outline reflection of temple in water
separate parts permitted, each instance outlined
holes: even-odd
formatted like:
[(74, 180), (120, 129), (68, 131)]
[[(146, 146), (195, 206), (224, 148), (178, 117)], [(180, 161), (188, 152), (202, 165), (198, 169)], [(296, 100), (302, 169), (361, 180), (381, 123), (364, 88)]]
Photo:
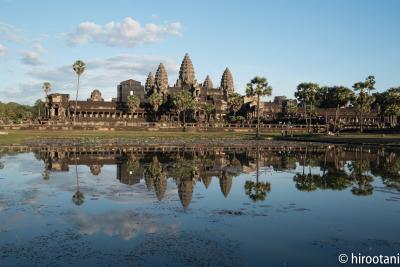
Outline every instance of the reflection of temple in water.
[[(72, 147), (64, 148), (52, 147), (46, 147), (29, 150), (34, 152), (36, 158), (44, 161), (46, 177), (51, 176), (51, 172), (69, 171), (74, 164), (88, 166), (93, 175), (100, 175), (103, 167), (111, 165), (116, 167), (115, 178), (124, 184), (132, 186), (143, 181), (148, 189), (154, 192), (158, 200), (162, 200), (167, 192), (168, 180), (173, 179), (177, 187), (179, 199), (185, 209), (189, 207), (197, 183), (202, 183), (205, 188), (209, 188), (213, 180), (219, 184), (220, 190), (224, 198), (229, 198), (235, 177), (242, 173), (255, 173), (257, 157), (259, 168), (268, 167), (276, 171), (282, 171), (293, 173), (293, 181), (297, 189), (301, 191), (326, 190), (342, 190), (350, 187), (352, 193), (356, 195), (370, 195), (373, 191), (371, 174), (382, 178), (384, 185), (398, 190), (400, 186), (400, 158), (396, 152), (388, 149), (334, 146), (292, 146), (280, 147), (268, 146), (259, 148), (259, 158), (255, 148), (207, 148), (186, 149), (174, 147), (145, 148)], [(297, 172), (301, 167), (303, 171)]]

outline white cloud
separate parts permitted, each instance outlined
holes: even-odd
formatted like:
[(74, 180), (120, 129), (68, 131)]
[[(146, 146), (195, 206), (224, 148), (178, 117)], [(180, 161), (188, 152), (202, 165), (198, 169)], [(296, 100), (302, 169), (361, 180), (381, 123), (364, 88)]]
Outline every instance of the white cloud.
[(39, 65), (43, 63), (42, 58), (43, 52), (44, 54), (44, 49), (42, 45), (40, 44), (36, 44), (30, 49), (32, 50), (22, 52), (22, 55), (21, 62), (24, 64), (35, 66)]
[(7, 50), (7, 47), (6, 47), (0, 43), (0, 57), (4, 56), (7, 52), (8, 48)]
[[(109, 58), (84, 60), (87, 66), (86, 70), (81, 78), (81, 86), (79, 98), (84, 100), (90, 97), (90, 92), (94, 89), (99, 89), (102, 93), (104, 99), (110, 99), (117, 96), (116, 88), (119, 83), (124, 80), (133, 79), (144, 83), (149, 71), (155, 73), (160, 62), (162, 62), (166, 68), (168, 75), (170, 84), (173, 84), (178, 74), (179, 64), (180, 60), (164, 57), (141, 55), (120, 54)], [(52, 93), (67, 93), (75, 96), (76, 84), (76, 75), (72, 68), (73, 61), (71, 64), (56, 66), (39, 65), (32, 68), (28, 71), (25, 81), (17, 84), (0, 86), (0, 101), (6, 102), (13, 101), (26, 104), (32, 104), (36, 100), (43, 97), (42, 85), (44, 81), (49, 81), (52, 85)]]
[[(178, 72), (179, 65), (177, 60), (169, 58), (141, 55), (135, 55), (123, 54), (103, 59), (98, 59), (84, 60), (87, 67), (81, 78), (81, 87), (79, 95), (79, 99), (85, 99), (90, 96), (90, 92), (94, 89), (98, 89), (102, 92), (103, 98), (108, 99), (117, 96), (116, 87), (122, 81), (132, 79), (141, 81), (143, 85), (150, 70), (154, 74), (161, 61), (167, 69), (170, 85), (174, 83)], [(12, 97), (18, 100), (18, 94), (21, 98), (21, 102), (29, 103), (25, 97), (27, 90), (33, 90), (28, 92), (32, 97), (29, 101), (42, 97), (41, 85), (44, 81), (48, 81), (52, 83), (52, 92), (75, 94), (76, 80), (76, 75), (73, 71), (71, 64), (48, 68), (43, 66), (38, 66), (31, 69), (28, 73), (34, 80), (30, 81), (23, 85), (19, 85), (20, 90), (14, 90)], [(12, 96), (8, 95), (7, 99)]]
[(6, 23), (0, 22), (0, 38), (5, 40), (19, 43), (23, 41), (23, 39), (20, 35), (20, 34), (22, 30), (12, 25)]
[(87, 43), (100, 43), (111, 46), (133, 47), (140, 44), (158, 42), (166, 36), (181, 36), (182, 25), (178, 22), (159, 24), (153, 24), (153, 23), (142, 25), (137, 21), (128, 16), (121, 22), (110, 22), (104, 25), (99, 25), (92, 22), (83, 22), (78, 25), (74, 32), (66, 34), (69, 45), (75, 45)]

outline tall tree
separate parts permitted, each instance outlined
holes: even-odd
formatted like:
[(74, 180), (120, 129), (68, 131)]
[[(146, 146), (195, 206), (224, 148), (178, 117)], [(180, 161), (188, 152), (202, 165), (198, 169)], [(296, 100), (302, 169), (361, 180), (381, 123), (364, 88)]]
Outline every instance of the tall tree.
[[(304, 109), (304, 116), (310, 132), (310, 128), (312, 116), (313, 107), (316, 102), (317, 92), (319, 85), (315, 83), (300, 83), (297, 87), (297, 91), (295, 92), (295, 96), (299, 102), (303, 105)], [(310, 120), (309, 124), (307, 121), (307, 108), (309, 108)]]
[(46, 82), (43, 83), (42, 88), (44, 91), (46, 97), (47, 99), (48, 94), (51, 90), (51, 83), (46, 81)]
[(329, 96), (330, 91), (330, 87), (326, 86), (322, 86), (324, 87), (319, 87), (317, 90), (316, 99), (320, 108), (324, 108), (325, 110), (325, 124), (326, 132), (328, 132), (328, 108), (330, 107), (331, 103)]
[(236, 93), (233, 93), (228, 96), (228, 107), (233, 113), (235, 119), (236, 121), (236, 112), (239, 111), (242, 106), (244, 102), (243, 98), (240, 94)]
[(207, 102), (202, 105), (202, 109), (206, 115), (207, 117), (207, 121), (209, 124), (210, 116), (216, 109), (215, 105), (210, 103), (207, 103)]
[(373, 103), (375, 99), (374, 97), (370, 95), (370, 91), (375, 89), (375, 77), (371, 75), (366, 78), (364, 82), (356, 82), (353, 86), (354, 91), (358, 92), (358, 94), (355, 100), (355, 105), (357, 109), (360, 116), (360, 132), (363, 132), (364, 116), (364, 114), (370, 111), (372, 103)]
[(375, 104), (379, 106), (381, 116), (384, 116), (389, 118), (389, 122), (391, 127), (395, 127), (397, 124), (397, 119), (400, 115), (398, 112), (400, 109), (400, 87), (395, 87), (387, 90), (381, 93), (374, 93), (373, 95), (375, 98)]
[(85, 63), (81, 60), (77, 60), (73, 65), (73, 69), (77, 75), (77, 86), (75, 103), (74, 114), (73, 122), (75, 126), (76, 117), (77, 103), (79, 89), (80, 81), (80, 77), (84, 72), (86, 68), (86, 67)]
[[(45, 94), (45, 102), (47, 106), (47, 100), (48, 94), (51, 90), (51, 86), (52, 87), (50, 82), (47, 81), (43, 83), (42, 88)], [(40, 113), (40, 108), (38, 111), (38, 116), (39, 118), (41, 114)], [(44, 115), (47, 117), (47, 114)]]
[(190, 92), (186, 90), (182, 90), (178, 92), (173, 96), (173, 102), (176, 112), (177, 110), (178, 116), (178, 120), (180, 120), (180, 116), (183, 111), (183, 121), (184, 129), (186, 129), (186, 112), (194, 107), (195, 103)]
[(260, 97), (265, 96), (271, 96), (272, 92), (272, 88), (265, 77), (262, 77), (256, 76), (247, 84), (246, 91), (246, 95), (254, 97), (255, 95), (257, 98), (257, 130), (256, 137), (259, 138), (260, 136), (260, 116), (259, 112), (260, 106)]
[(332, 92), (331, 94), (333, 100), (336, 105), (335, 119), (334, 122), (334, 133), (336, 130), (341, 106), (342, 107), (346, 106), (349, 102), (353, 102), (355, 98), (355, 96), (353, 92), (349, 88), (342, 86), (335, 86), (331, 88)]
[(337, 86), (327, 87), (325, 86), (318, 89), (317, 98), (319, 103), (319, 107), (327, 109), (328, 108), (335, 108), (334, 131), (335, 133), (337, 126), (337, 121), (339, 116), (340, 108), (346, 106), (349, 102), (353, 102), (355, 98), (354, 94), (352, 90), (343, 86)]
[(159, 109), (159, 108), (163, 103), (163, 98), (161, 94), (156, 91), (154, 91), (149, 98), (149, 104), (151, 105), (152, 111), (154, 112), (155, 120), (157, 117), (157, 113)]
[(140, 105), (140, 98), (139, 100), (138, 96), (134, 95), (129, 95), (127, 101), (128, 99), (128, 107), (130, 111), (132, 114), (132, 121), (133, 119), (133, 114), (137, 109)]

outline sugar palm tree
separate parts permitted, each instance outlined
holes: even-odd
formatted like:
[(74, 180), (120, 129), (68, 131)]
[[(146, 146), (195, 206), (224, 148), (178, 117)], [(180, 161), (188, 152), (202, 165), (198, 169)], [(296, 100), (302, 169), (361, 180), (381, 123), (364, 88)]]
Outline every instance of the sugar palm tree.
[(202, 110), (203, 110), (207, 117), (207, 122), (208, 124), (210, 120), (210, 116), (215, 110), (216, 109), (214, 104), (210, 103), (204, 103), (202, 106)]
[(132, 121), (133, 119), (133, 114), (139, 106), (140, 104), (140, 99), (135, 95), (129, 95), (128, 98), (128, 107), (130, 111), (132, 114)]
[(374, 84), (375, 86), (375, 77), (371, 75), (366, 78), (364, 82), (356, 82), (353, 86), (354, 91), (358, 91), (359, 93), (356, 99), (355, 100), (356, 107), (360, 115), (360, 131), (362, 134), (363, 130), (363, 117), (364, 113), (369, 112), (371, 107), (371, 104), (375, 101), (375, 97), (374, 97), (370, 95), (370, 91), (375, 89)]
[(237, 93), (232, 93), (228, 98), (228, 106), (231, 111), (233, 111), (234, 118), (236, 121), (236, 112), (239, 111), (242, 106), (244, 101), (241, 95)]
[(155, 91), (156, 92), (153, 92), (149, 98), (149, 102), (151, 106), (153, 113), (154, 111), (154, 115), (155, 121), (157, 118), (157, 113), (159, 109), (159, 108), (163, 103), (163, 98), (161, 94)]
[(42, 88), (44, 90), (46, 98), (47, 99), (48, 94), (51, 90), (51, 86), (52, 87), (50, 82), (47, 81), (43, 83)]
[[(43, 83), (42, 88), (44, 91), (46, 99), (45, 97), (45, 103), (47, 103), (47, 100), (48, 94), (51, 90), (51, 86), (52, 87), (50, 82), (47, 81)], [(38, 111), (38, 115), (40, 118), (40, 105)], [(46, 113), (45, 116), (47, 116)]]
[(333, 87), (336, 105), (337, 105), (336, 108), (334, 126), (334, 132), (336, 131), (337, 125), (337, 120), (339, 116), (340, 108), (344, 106), (350, 102), (354, 100), (354, 94), (350, 89), (343, 86), (337, 86)]
[[(315, 104), (319, 85), (315, 83), (300, 83), (297, 87), (297, 91), (295, 92), (295, 96), (299, 102), (301, 102), (304, 106), (304, 114), (306, 122), (308, 126), (308, 131), (310, 131), (310, 127), (311, 123), (313, 106)], [(307, 121), (307, 106), (309, 109), (310, 121), (308, 124)]]
[(80, 77), (84, 72), (86, 68), (86, 67), (85, 63), (81, 60), (77, 60), (73, 65), (73, 69), (77, 75), (77, 86), (75, 104), (74, 113), (74, 117), (73, 121), (75, 126), (76, 116), (77, 102), (79, 89), (80, 79)]
[(188, 91), (182, 90), (175, 94), (173, 98), (173, 104), (175, 108), (175, 109), (178, 113), (178, 119), (183, 111), (183, 123), (184, 131), (186, 128), (186, 111), (193, 108), (195, 104), (195, 102), (193, 99), (192, 94)]
[(262, 77), (256, 76), (247, 84), (246, 91), (246, 95), (254, 97), (255, 95), (257, 98), (257, 130), (256, 137), (259, 138), (260, 136), (260, 130), (259, 132), (260, 124), (260, 117), (259, 113), (260, 105), (260, 97), (263, 96), (271, 96), (272, 92), (272, 88), (265, 77)]

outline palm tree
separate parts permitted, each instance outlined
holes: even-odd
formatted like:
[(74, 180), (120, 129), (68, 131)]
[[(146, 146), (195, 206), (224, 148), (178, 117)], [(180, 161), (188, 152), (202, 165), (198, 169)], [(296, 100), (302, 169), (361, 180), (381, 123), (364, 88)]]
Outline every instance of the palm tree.
[[(47, 104), (47, 100), (48, 94), (51, 90), (51, 86), (52, 87), (50, 82), (47, 81), (43, 83), (42, 88), (44, 91), (46, 97), (45, 100), (46, 106)], [(40, 108), (39, 106), (38, 115), (40, 118)], [(46, 113), (45, 116), (47, 116)]]
[(363, 130), (363, 117), (364, 113), (369, 112), (371, 107), (371, 105), (374, 101), (375, 99), (376, 98), (370, 95), (370, 91), (375, 89), (374, 84), (375, 86), (375, 77), (371, 75), (366, 78), (364, 82), (356, 82), (353, 86), (354, 91), (359, 91), (359, 94), (355, 100), (356, 107), (359, 112), (360, 116), (360, 131), (362, 134)]
[(334, 132), (336, 132), (337, 124), (337, 120), (339, 116), (340, 108), (346, 105), (350, 102), (354, 100), (355, 97), (353, 92), (348, 88), (343, 86), (337, 86), (333, 87), (335, 99), (334, 100), (336, 103), (336, 108), (334, 126)]
[[(315, 83), (300, 83), (297, 87), (297, 91), (295, 92), (295, 96), (304, 106), (304, 115), (306, 122), (308, 126), (308, 131), (310, 131), (310, 127), (311, 123), (313, 106), (316, 101), (317, 93), (317, 91), (319, 87), (319, 85)], [(309, 106), (310, 121), (308, 124), (307, 121), (307, 106)]]
[(77, 75), (77, 86), (75, 103), (74, 114), (74, 118), (73, 122), (75, 126), (76, 117), (77, 103), (79, 89), (80, 77), (84, 72), (86, 67), (85, 63), (81, 60), (77, 60), (73, 65), (73, 69)]
[(46, 98), (47, 99), (48, 94), (51, 90), (51, 83), (46, 81), (46, 82), (43, 83), (42, 88), (44, 90)]
[(135, 95), (129, 95), (128, 98), (128, 107), (130, 111), (132, 114), (132, 121), (133, 119), (133, 114), (139, 106), (140, 104), (140, 99)]
[(178, 121), (182, 112), (184, 113), (183, 118), (184, 129), (186, 129), (186, 111), (193, 108), (195, 104), (195, 103), (190, 92), (185, 90), (182, 90), (175, 94), (173, 98), (173, 104), (175, 108), (175, 109), (178, 113)]
[(251, 97), (257, 96), (257, 130), (256, 137), (259, 138), (260, 136), (260, 130), (259, 132), (260, 124), (260, 118), (259, 114), (260, 104), (260, 96), (271, 96), (272, 92), (272, 88), (268, 83), (267, 79), (264, 77), (255, 76), (247, 85), (246, 90), (246, 95), (249, 96), (253, 96)]
[(214, 104), (210, 103), (204, 103), (202, 107), (202, 109), (206, 115), (207, 117), (207, 123), (209, 123), (210, 117), (210, 116), (215, 110), (216, 109)]
[(157, 113), (159, 109), (159, 108), (163, 103), (163, 97), (156, 91), (154, 92), (153, 92), (149, 98), (149, 102), (151, 106), (155, 116), (155, 120), (157, 117)]
[(228, 98), (228, 106), (231, 111), (233, 111), (234, 117), (235, 121), (236, 119), (236, 112), (239, 111), (242, 106), (244, 101), (241, 95), (237, 93), (232, 93)]

